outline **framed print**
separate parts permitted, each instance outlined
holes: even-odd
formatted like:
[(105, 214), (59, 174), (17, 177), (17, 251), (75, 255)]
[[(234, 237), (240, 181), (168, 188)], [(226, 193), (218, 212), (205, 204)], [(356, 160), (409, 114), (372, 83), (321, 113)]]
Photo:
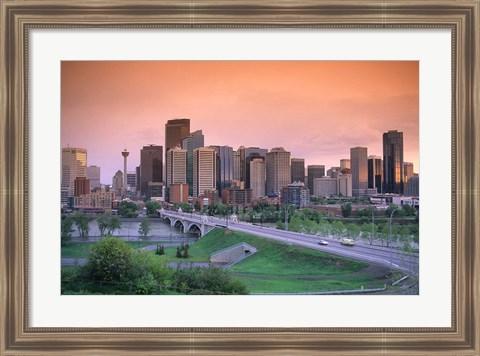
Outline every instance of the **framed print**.
[[(296, 1), (287, 3), (239, 1), (184, 2), (180, 1), (1, 1), (1, 19), (1, 199), (0, 345), (2, 354), (306, 354), (475, 355), (479, 353), (479, 193), (479, 1)], [(157, 179), (139, 165), (137, 176), (127, 170), (127, 163), (137, 165), (142, 154), (154, 155), (155, 131), (165, 132), (165, 150), (158, 156), (171, 168), (177, 153), (187, 162), (188, 143), (167, 142), (177, 122), (188, 122), (187, 140), (198, 127), (217, 139), (192, 149), (192, 165), (220, 152), (220, 144), (234, 146), (246, 156), (242, 141), (257, 147), (247, 169), (260, 169), (263, 144), (277, 157), (287, 153), (282, 146), (305, 158), (312, 169), (318, 162), (308, 156), (308, 149), (319, 150), (328, 163), (328, 152), (343, 147), (353, 162), (366, 153), (364, 137), (374, 136), (379, 148), (383, 131), (384, 174), (388, 173), (385, 152), (404, 131), (405, 155), (421, 172), (407, 189), (420, 191), (422, 219), (411, 206), (397, 209), (384, 202), (388, 217), (382, 211), (384, 241), (366, 258), (361, 251), (371, 233), (351, 224), (333, 233), (336, 221), (349, 217), (350, 193), (317, 193), (338, 203), (339, 220), (323, 206), (323, 237), (312, 249), (365, 258), (390, 268), (389, 282), (364, 280), (357, 286), (348, 275), (342, 282), (356, 293), (307, 293), (317, 285), (315, 265), (288, 262), (304, 254), (347, 269), (349, 260), (302, 252), (289, 237), (306, 235), (298, 214), (292, 221), (285, 197), (303, 184), (276, 186), (263, 182), (273, 194), (258, 193), (259, 197), (278, 198), (277, 229), (264, 225), (265, 211), (234, 206), (226, 188), (226, 216), (207, 217), (216, 195), (200, 184), (200, 168), (192, 177), (192, 193), (188, 191), (187, 167), (183, 183), (174, 182), (172, 170), (157, 171), (166, 177)], [(161, 275), (162, 268), (138, 274), (143, 284), (128, 285), (98, 274), (79, 246), (93, 246), (91, 254), (100, 252), (100, 244), (81, 234), (81, 217), (67, 227), (57, 218), (61, 200), (65, 220), (70, 208), (93, 214), (99, 205), (92, 200), (119, 195), (118, 207), (109, 202), (107, 216), (128, 214), (128, 203), (142, 200), (159, 202), (137, 212), (168, 220), (172, 228), (163, 240), (140, 241), (153, 228), (140, 217), (120, 229), (124, 242), (140, 249), (116, 260), (146, 261), (157, 257), (146, 249), (156, 244), (157, 256), (177, 250), (177, 256), (160, 257), (177, 265), (177, 274)], [(215, 295), (207, 284), (197, 288), (182, 277), (180, 258), (198, 257), (204, 250), (183, 243), (189, 236), (176, 236), (175, 228), (201, 235), (200, 242), (217, 246), (205, 260), (189, 259), (200, 264), (226, 255), (223, 242), (251, 228), (266, 236), (270, 230), (288, 230), (280, 242), (287, 249), (278, 254), (283, 273), (267, 278), (268, 254), (256, 252), (256, 242), (235, 240), (227, 249), (258, 262), (251, 270), (239, 264), (231, 272), (247, 280), (250, 295), (242, 289), (235, 295)], [(96, 157), (114, 181), (110, 189), (92, 191), (95, 173), (71, 178), (69, 172), (87, 165), (87, 151), (77, 148), (88, 144), (88, 154)], [(340, 179), (359, 171), (357, 163), (341, 167), (334, 178), (324, 169), (312, 189), (338, 189)], [(168, 210), (163, 197), (182, 193), (186, 183), (184, 195), (197, 197), (199, 215), (176, 208)], [(416, 244), (399, 239), (411, 254), (392, 254), (392, 220), (396, 209), (407, 215), (393, 228), (398, 236), (417, 234)], [(87, 265), (90, 279), (74, 286), (72, 274), (60, 264)], [(357, 210), (359, 226), (375, 229), (373, 209)], [(255, 185), (240, 173), (234, 194), (246, 194)], [(68, 256), (59, 247), (65, 235), (78, 241)], [(216, 226), (226, 230), (222, 236), (203, 238)], [(408, 290), (412, 277), (411, 270), (418, 271), (415, 292)], [(104, 236), (103, 220), (95, 219), (94, 226)], [(414, 169), (403, 164), (402, 147), (402, 178)], [(373, 107), (380, 112), (376, 118), (366, 107)], [(214, 123), (200, 122), (201, 117), (213, 118)], [(383, 198), (396, 195), (385, 188)], [(265, 250), (274, 251), (279, 245), (269, 245)], [(69, 167), (67, 156), (77, 157)], [(379, 185), (390, 184), (384, 175)], [(355, 183), (354, 190), (369, 189)], [(163, 277), (165, 284), (150, 283)], [(411, 207), (416, 220), (407, 216)], [(295, 274), (294, 281), (281, 278)], [(142, 186), (141, 176), (150, 176)], [(110, 168), (110, 157), (117, 161)]]

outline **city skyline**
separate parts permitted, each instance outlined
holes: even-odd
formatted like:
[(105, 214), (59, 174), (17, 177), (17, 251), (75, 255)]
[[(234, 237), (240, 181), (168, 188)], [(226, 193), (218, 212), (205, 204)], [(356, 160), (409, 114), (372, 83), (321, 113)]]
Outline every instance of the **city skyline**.
[(140, 164), (140, 149), (150, 144), (165, 146), (165, 123), (174, 118), (189, 118), (191, 123), (190, 131), (202, 130), (205, 137), (205, 145), (230, 146), (236, 151), (239, 146), (267, 148), (282, 147), (291, 153), (291, 158), (305, 158), (305, 165), (324, 165), (326, 169), (340, 165), (340, 159), (349, 158), (349, 148), (360, 146), (368, 147), (368, 155), (383, 155), (382, 134), (390, 130), (404, 131), (405, 162), (413, 162), (415, 171), (419, 173), (418, 146), (418, 62), (410, 61), (354, 61), (235, 61), (89, 62), (63, 61), (62, 66), (62, 112), (61, 145), (87, 149), (89, 165), (101, 166), (101, 182), (109, 185), (116, 171), (123, 168), (122, 151), (126, 148), (130, 153), (128, 159), (128, 171), (133, 171)]

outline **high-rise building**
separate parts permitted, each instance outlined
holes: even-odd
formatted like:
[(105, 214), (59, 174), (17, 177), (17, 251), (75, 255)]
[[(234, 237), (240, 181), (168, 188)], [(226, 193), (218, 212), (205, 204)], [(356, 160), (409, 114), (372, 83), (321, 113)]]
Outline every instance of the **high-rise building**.
[(233, 156), (233, 180), (238, 181), (240, 181), (240, 167), (241, 163), (240, 156), (240, 151), (236, 150), (238, 151), (234, 151)]
[(187, 184), (187, 178), (186, 174), (187, 170), (187, 150), (176, 147), (177, 148), (171, 148), (167, 153), (167, 160), (166, 183), (167, 188), (172, 184)]
[(77, 177), (74, 182), (74, 196), (76, 197), (90, 193), (90, 183), (88, 179), (84, 177)]
[(370, 155), (372, 156), (368, 156), (368, 189), (376, 189), (377, 193), (382, 193), (382, 182), (383, 178), (382, 175), (383, 169), (382, 158), (379, 156)]
[(90, 181), (90, 189), (92, 190), (97, 189), (101, 187), (100, 180), (100, 167), (93, 165), (87, 167), (86, 172), (87, 179)]
[(193, 196), (196, 197), (203, 194), (208, 190), (212, 190), (216, 189), (216, 176), (217, 178), (216, 169), (217, 171), (216, 162), (216, 153), (214, 149), (202, 147), (203, 148), (197, 148), (193, 150)]
[(141, 171), (140, 166), (137, 166), (135, 171), (136, 173), (136, 192), (140, 192), (141, 183), (140, 178), (140, 173)]
[(116, 196), (122, 196), (125, 189), (124, 185), (123, 187), (124, 181), (123, 172), (120, 170), (118, 170), (112, 179), (112, 188)]
[(410, 196), (418, 197), (419, 195), (419, 176), (417, 175), (415, 175), (411, 177), (410, 178), (406, 183), (405, 188), (405, 195)]
[(137, 177), (136, 172), (127, 172), (127, 189), (131, 192), (135, 192), (136, 190), (136, 185)]
[(352, 180), (352, 192), (353, 196), (362, 196), (367, 194), (368, 184), (368, 162), (367, 147), (354, 147), (350, 149), (350, 157)]
[(165, 125), (165, 171), (169, 171), (167, 156), (168, 151), (173, 148), (177, 147), (181, 147), (182, 140), (189, 135), (190, 131), (190, 119), (186, 118), (179, 119), (168, 120)]
[(337, 178), (337, 194), (346, 197), (352, 197), (352, 175), (350, 174), (339, 174)]
[(313, 184), (315, 178), (321, 178), (325, 176), (325, 166), (323, 165), (309, 165), (307, 166), (307, 170), (308, 188), (310, 193), (313, 193), (314, 189)]
[(291, 181), (294, 182), (300, 182), (305, 183), (305, 162), (304, 158), (291, 158)]
[(74, 182), (77, 177), (86, 177), (87, 165), (87, 150), (82, 148), (72, 148), (68, 147), (66, 148), (62, 148), (62, 169), (61, 192), (61, 203), (68, 203), (68, 198), (74, 196)]
[(383, 189), (384, 193), (404, 194), (404, 172), (403, 137), (403, 133), (396, 130), (391, 130), (383, 134)]
[(320, 197), (329, 197), (333, 195), (338, 195), (337, 178), (325, 177), (321, 177), (323, 178), (315, 178), (314, 181), (314, 188), (313, 195)]
[(187, 182), (189, 186), (189, 195), (193, 197), (193, 151), (197, 148), (204, 147), (204, 136), (202, 130), (198, 130), (191, 133), (186, 137), (182, 141), (181, 147), (187, 150)]
[(409, 162), (404, 162), (404, 176), (405, 174), (404, 183), (406, 184), (410, 178), (414, 176), (414, 167), (413, 163)]
[(148, 184), (151, 182), (154, 183), (158, 183), (163, 182), (163, 147), (158, 145), (149, 145), (142, 148), (140, 154), (140, 191), (141, 195), (148, 195), (149, 188)]
[(233, 152), (233, 148), (229, 146), (209, 146), (216, 151), (217, 155), (217, 188), (219, 192), (219, 196), (221, 196), (223, 189), (232, 187), (233, 175), (234, 159)]
[[(331, 167), (331, 168), (327, 170), (327, 174), (326, 175), (331, 178), (337, 178), (338, 174), (341, 174), (341, 168), (339, 167)], [(317, 179), (316, 177), (315, 179)]]
[(250, 184), (252, 192), (252, 199), (257, 199), (266, 195), (265, 192), (266, 175), (265, 170), (265, 158), (254, 158), (250, 163)]
[(351, 169), (351, 163), (350, 159), (341, 159), (340, 162), (340, 170), (342, 171), (347, 169)]
[(293, 204), (297, 208), (304, 208), (310, 206), (310, 193), (308, 189), (304, 185), (304, 183), (300, 182), (294, 182), (282, 187), (281, 192), (281, 204)]
[(266, 161), (265, 165), (266, 171), (266, 194), (280, 194), (282, 188), (288, 186), (291, 182), (291, 176), (290, 153), (281, 147), (276, 147), (266, 154)]
[(188, 184), (180, 184), (174, 183), (169, 186), (169, 199), (170, 203), (175, 203), (188, 202)]
[(190, 134), (190, 119), (183, 118), (181, 119), (176, 119), (168, 120), (165, 126), (165, 154), (167, 154), (169, 149), (174, 148), (178, 146), (181, 146), (182, 140)]
[(236, 151), (240, 153), (240, 181), (245, 182), (245, 187), (246, 189), (250, 188), (249, 162), (256, 158), (262, 157), (265, 158), (268, 151), (269, 150), (257, 147), (248, 147), (246, 148), (242, 146)]

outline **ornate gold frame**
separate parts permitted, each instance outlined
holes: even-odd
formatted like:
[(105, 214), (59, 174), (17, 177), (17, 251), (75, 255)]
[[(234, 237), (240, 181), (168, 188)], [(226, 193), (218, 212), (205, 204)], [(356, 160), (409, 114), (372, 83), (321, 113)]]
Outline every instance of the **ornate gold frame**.
[[(260, 2), (240, 0), (175, 1), (147, 0), (71, 0), (0, 0), (0, 138), (0, 340), (0, 354), (186, 354), (205, 355), (248, 354), (275, 355), (279, 354), (370, 355), (374, 354), (403, 355), (480, 355), (480, 349), (480, 273), (480, 148), (479, 92), (480, 74), (480, 0), (421, 0), (417, 1), (399, 0), (318, 1), (304, 0), (281, 2), (270, 0)], [(242, 328), (183, 328), (179, 329), (129, 328), (33, 328), (28, 325), (28, 213), (28, 184), (27, 180), (28, 158), (28, 66), (28, 29), (39, 27), (47, 28), (98, 27), (147, 27), (230, 28), (301, 27), (357, 28), (448, 28), (452, 30), (453, 58), (452, 88), (453, 98), (452, 166), (453, 170), (452, 205), (452, 279), (453, 285), (452, 326), (448, 328), (337, 328), (292, 328), (286, 329)]]

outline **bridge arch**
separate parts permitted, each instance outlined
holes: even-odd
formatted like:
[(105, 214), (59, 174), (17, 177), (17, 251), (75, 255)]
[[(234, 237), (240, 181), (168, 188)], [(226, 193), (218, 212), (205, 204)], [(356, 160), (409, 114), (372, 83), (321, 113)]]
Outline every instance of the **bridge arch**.
[(202, 228), (203, 227), (196, 223), (190, 223), (188, 226), (188, 233), (195, 233), (199, 236), (201, 236), (204, 234)]
[(179, 219), (177, 219), (173, 221), (174, 222), (170, 225), (176, 228), (179, 228), (182, 233), (186, 232), (185, 231), (185, 225), (183, 221)]

